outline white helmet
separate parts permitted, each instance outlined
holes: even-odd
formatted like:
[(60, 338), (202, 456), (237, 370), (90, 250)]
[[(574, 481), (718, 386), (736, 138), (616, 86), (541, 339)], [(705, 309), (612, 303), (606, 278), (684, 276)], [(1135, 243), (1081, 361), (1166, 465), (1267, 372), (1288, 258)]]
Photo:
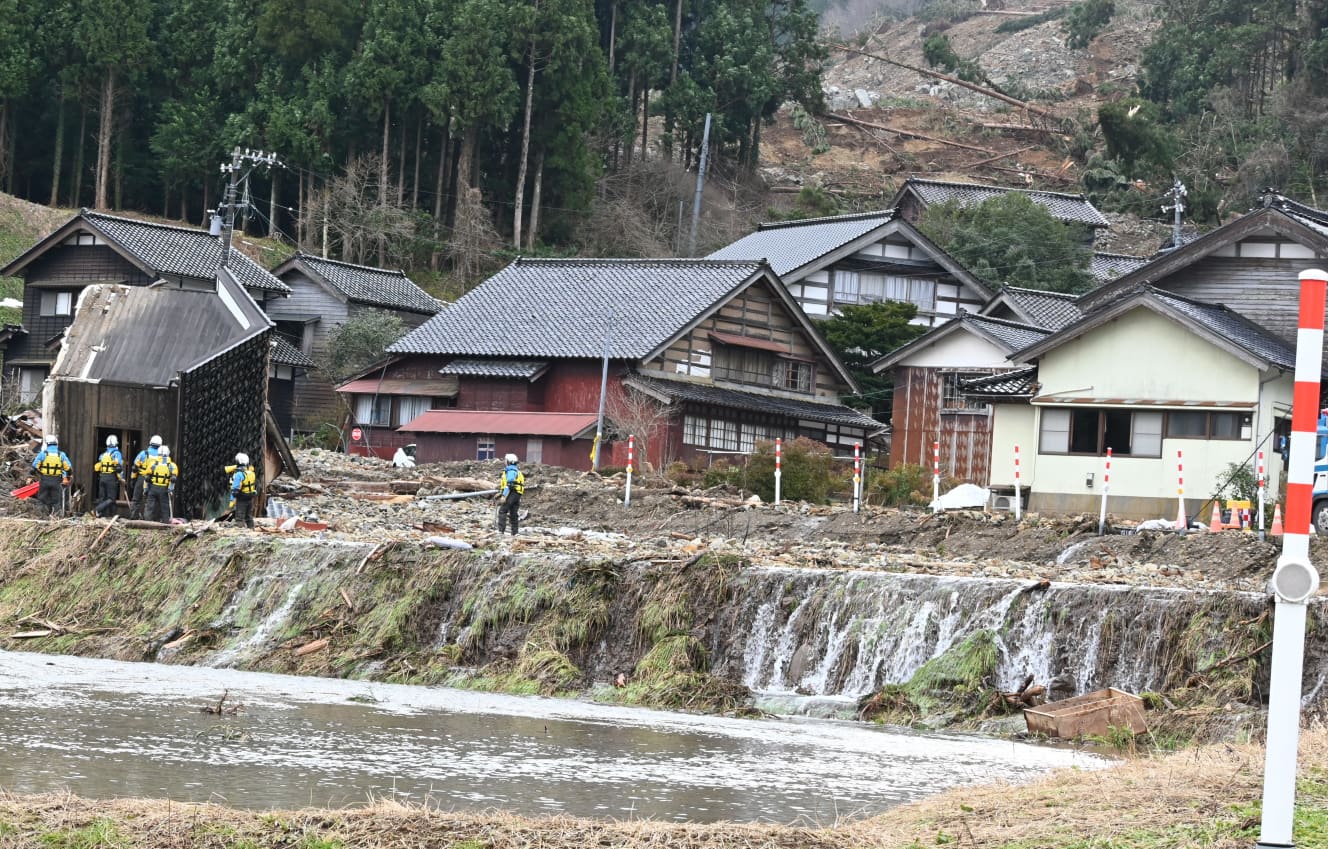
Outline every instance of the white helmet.
[(149, 445), (152, 446), (162, 446), (162, 438), (158, 435), (153, 435), (150, 440)]
[(246, 453), (240, 452), (235, 455), (235, 460), (238, 465), (245, 466), (249, 465), (249, 458)]
[(45, 444), (50, 445), (56, 445), (58, 442), (57, 438), (55, 434), (47, 434), (44, 438)]
[(118, 439), (116, 435), (109, 435), (106, 440), (106, 447), (114, 447), (118, 446)]
[(509, 464), (515, 464), (519, 461), (517, 455), (511, 453), (505, 454), (505, 462)]
[(159, 456), (164, 457), (170, 457), (170, 450), (168, 446), (162, 445), (159, 450)]

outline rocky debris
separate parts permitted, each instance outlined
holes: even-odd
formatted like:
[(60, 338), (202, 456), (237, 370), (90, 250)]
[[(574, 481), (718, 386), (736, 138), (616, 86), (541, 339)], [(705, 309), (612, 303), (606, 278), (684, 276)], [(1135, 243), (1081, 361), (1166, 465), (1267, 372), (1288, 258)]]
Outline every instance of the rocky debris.
[[(327, 539), (375, 542), (448, 540), (488, 550), (562, 553), (632, 559), (681, 560), (703, 552), (734, 556), (761, 566), (866, 570), (1031, 581), (1054, 581), (1262, 592), (1281, 546), (1238, 531), (1219, 533), (1132, 532), (1130, 523), (1116, 523), (1112, 535), (1097, 537), (1097, 517), (1026, 514), (1018, 524), (1009, 513), (958, 511), (941, 514), (870, 506), (857, 515), (843, 505), (764, 504), (747, 493), (722, 487), (698, 490), (647, 476), (634, 477), (631, 509), (622, 507), (623, 478), (536, 464), (524, 467), (529, 484), (522, 502), (523, 523), (518, 537), (500, 536), (496, 529), (496, 503), (488, 497), (501, 469), (497, 461), (428, 464), (409, 469), (393, 468), (389, 462), (322, 451), (296, 452), (305, 476), (297, 481), (278, 479), (269, 490), (283, 517), (259, 519), (259, 533), (292, 533)], [(227, 524), (216, 525), (222, 533), (246, 533)], [(299, 520), (324, 530), (305, 530), (290, 518)]]

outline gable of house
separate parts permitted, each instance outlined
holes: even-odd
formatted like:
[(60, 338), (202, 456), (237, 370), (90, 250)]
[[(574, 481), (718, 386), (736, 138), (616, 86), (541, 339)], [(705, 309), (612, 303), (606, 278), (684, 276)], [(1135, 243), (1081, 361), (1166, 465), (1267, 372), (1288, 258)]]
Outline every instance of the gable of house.
[(300, 284), (309, 284), (321, 287), (340, 300), (371, 307), (431, 317), (441, 309), (441, 305), (410, 279), (403, 271), (359, 265), (314, 256), (301, 252), (297, 253), (274, 269), (272, 273), (296, 290)]
[(1328, 214), (1314, 211), (1322, 221), (1306, 212), (1312, 208), (1281, 199), (1245, 215), (1155, 259), (1116, 280), (1082, 296), (1079, 303), (1087, 313), (1143, 283), (1197, 301), (1223, 304), (1284, 339), (1294, 339), (1297, 324), (1299, 271), (1323, 263), (1328, 254)]
[(991, 294), (987, 285), (966, 270), (909, 223), (888, 211), (883, 212), (760, 224), (757, 231), (710, 255), (716, 259), (759, 259), (773, 257), (770, 265), (805, 312), (815, 318), (827, 317), (844, 306), (884, 301), (912, 302), (918, 309), (917, 325), (935, 326), (964, 310), (977, 309)]
[(1009, 320), (1048, 330), (1057, 330), (1082, 318), (1084, 314), (1078, 303), (1078, 295), (1050, 292), (1019, 287), (1005, 286), (981, 308), (980, 313), (987, 316)]

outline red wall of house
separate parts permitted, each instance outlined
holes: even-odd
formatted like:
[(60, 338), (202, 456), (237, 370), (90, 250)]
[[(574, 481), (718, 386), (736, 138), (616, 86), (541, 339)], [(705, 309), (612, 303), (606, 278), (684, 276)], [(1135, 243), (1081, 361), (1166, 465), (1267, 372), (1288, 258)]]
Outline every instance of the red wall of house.
[[(476, 435), (430, 434), (418, 434), (416, 460), (421, 463), (441, 462), (459, 460), (476, 461)], [(589, 456), (590, 440), (574, 440), (543, 437), (543, 464), (588, 471), (592, 467)], [(500, 459), (507, 453), (515, 453), (525, 465), (529, 439), (524, 436), (516, 437), (498, 436), (495, 440), (495, 477), (501, 465)]]
[(923, 367), (897, 367), (894, 372), (895, 385), (892, 412), (891, 467), (906, 463), (932, 468), (933, 442), (940, 441), (941, 475), (986, 487), (990, 479), (991, 430), (989, 414), (979, 411), (968, 413), (941, 413), (943, 378), (939, 370)]

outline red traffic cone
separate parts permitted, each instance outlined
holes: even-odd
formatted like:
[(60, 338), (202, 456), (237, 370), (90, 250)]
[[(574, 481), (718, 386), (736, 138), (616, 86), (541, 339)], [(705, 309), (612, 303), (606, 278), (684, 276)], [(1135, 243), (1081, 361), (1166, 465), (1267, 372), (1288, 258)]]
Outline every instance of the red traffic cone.
[(1210, 532), (1217, 532), (1223, 530), (1223, 524), (1221, 518), (1218, 502), (1214, 499), (1209, 528)]
[(1280, 510), (1280, 504), (1275, 503), (1273, 517), (1271, 527), (1269, 533), (1270, 536), (1282, 536), (1284, 532), (1282, 516)]

